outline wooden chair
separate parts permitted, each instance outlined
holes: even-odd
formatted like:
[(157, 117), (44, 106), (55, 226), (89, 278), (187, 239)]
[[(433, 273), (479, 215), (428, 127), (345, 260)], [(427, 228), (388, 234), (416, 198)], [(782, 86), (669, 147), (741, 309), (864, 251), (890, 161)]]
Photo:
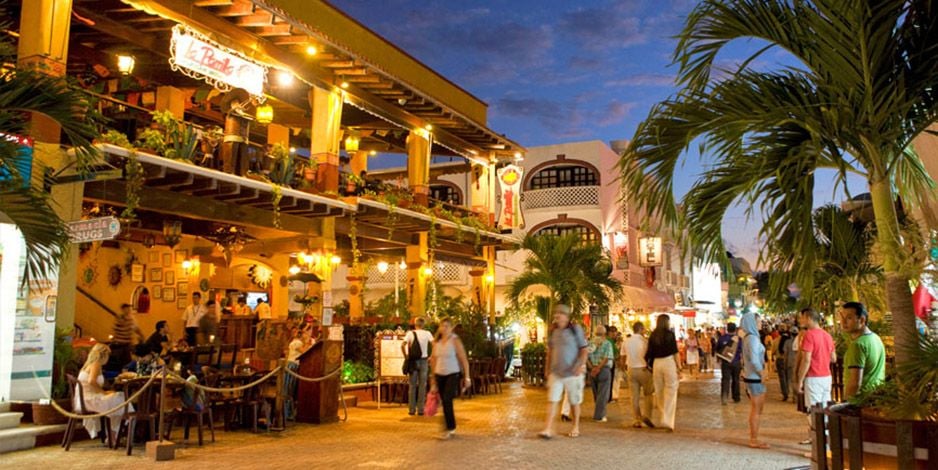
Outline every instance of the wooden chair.
[(497, 393), (502, 393), (501, 384), (504, 374), (504, 367), (505, 359), (502, 357), (493, 358), (489, 363), (490, 365), (487, 376), (492, 387)]
[[(150, 439), (155, 438), (156, 434), (156, 424), (159, 418), (159, 413), (154, 392), (159, 390), (158, 386), (153, 386), (143, 391), (134, 404), (134, 411), (129, 411), (129, 406), (125, 406), (119, 429), (114, 444), (115, 449), (119, 447), (121, 437), (125, 435), (127, 440), (126, 451), (128, 456), (132, 454), (136, 425), (142, 421), (147, 422)], [(125, 397), (129, 397), (138, 392), (149, 380), (145, 378), (139, 378), (127, 382), (124, 386)]]
[[(203, 427), (206, 417), (211, 434), (212, 442), (215, 442), (214, 425), (214, 420), (212, 410), (207, 398), (201, 399), (196, 398), (194, 406), (184, 406), (175, 410), (168, 415), (167, 426), (165, 433), (166, 438), (170, 437), (174, 425), (177, 418), (184, 418), (184, 440), (188, 441), (192, 419), (195, 419), (197, 424), (198, 442), (199, 446), (203, 446)], [(196, 396), (199, 396), (197, 389)]]
[(191, 363), (192, 371), (196, 373), (200, 372), (202, 366), (211, 366), (214, 354), (215, 348), (213, 345), (202, 345), (200, 346), (196, 346), (192, 348), (192, 358)]
[(229, 371), (233, 370), (236, 362), (237, 354), (237, 344), (223, 344), (218, 347), (217, 354), (217, 359), (214, 367), (219, 370)]
[[(77, 392), (79, 406), (79, 410), (73, 410), (72, 413), (82, 415), (93, 415), (97, 412), (89, 412), (85, 406), (83, 387), (76, 377), (70, 374), (66, 374), (67, 379), (69, 386), (69, 401), (75, 404), (75, 395)], [(74, 436), (75, 428), (81, 424), (82, 419), (70, 417), (68, 421), (62, 444), (61, 444), (65, 451), (69, 451)], [(104, 443), (110, 448), (112, 444), (110, 437), (110, 419), (105, 416), (99, 418), (102, 431), (101, 436), (102, 443)]]

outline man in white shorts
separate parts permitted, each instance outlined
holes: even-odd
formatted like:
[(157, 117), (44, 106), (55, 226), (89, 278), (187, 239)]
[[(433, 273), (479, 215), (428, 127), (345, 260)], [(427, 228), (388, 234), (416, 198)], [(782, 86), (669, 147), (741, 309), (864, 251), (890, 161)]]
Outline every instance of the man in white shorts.
[[(800, 311), (800, 322), (805, 329), (800, 345), (800, 349), (803, 355), (798, 377), (800, 386), (805, 398), (805, 406), (810, 411), (813, 406), (824, 406), (831, 401), (832, 380), (830, 364), (836, 361), (836, 354), (832, 336), (819, 326), (820, 315), (812, 309), (807, 308)], [(811, 443), (810, 437), (800, 443), (806, 445)], [(813, 428), (813, 421), (809, 416), (809, 423)]]
[(547, 375), (548, 409), (546, 427), (538, 436), (549, 440), (554, 435), (553, 428), (557, 412), (557, 406), (565, 392), (571, 406), (573, 427), (568, 435), (576, 438), (579, 434), (580, 406), (583, 400), (584, 380), (588, 350), (588, 344), (582, 329), (578, 325), (570, 323), (570, 308), (565, 305), (557, 305), (553, 310), (554, 321), (549, 340), (545, 368)]

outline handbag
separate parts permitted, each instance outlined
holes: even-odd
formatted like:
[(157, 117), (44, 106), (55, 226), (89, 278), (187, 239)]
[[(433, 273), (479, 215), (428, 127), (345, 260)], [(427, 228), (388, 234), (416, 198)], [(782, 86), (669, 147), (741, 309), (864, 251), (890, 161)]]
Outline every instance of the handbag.
[(424, 409), (424, 416), (434, 416), (437, 412), (439, 407), (440, 397), (438, 392), (431, 391), (427, 394)]

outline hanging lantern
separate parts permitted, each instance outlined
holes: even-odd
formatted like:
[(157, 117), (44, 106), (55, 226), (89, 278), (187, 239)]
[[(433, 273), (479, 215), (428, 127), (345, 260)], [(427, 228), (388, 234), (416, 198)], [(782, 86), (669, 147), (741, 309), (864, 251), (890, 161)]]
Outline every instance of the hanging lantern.
[(126, 75), (132, 74), (135, 67), (135, 59), (132, 55), (121, 54), (117, 56), (117, 61), (118, 69), (121, 74)]
[(268, 104), (263, 105), (256, 106), (256, 122), (263, 124), (268, 124), (273, 121), (274, 113), (273, 107)]
[(348, 136), (345, 140), (345, 150), (348, 152), (358, 152), (359, 148), (360, 139), (356, 136)]

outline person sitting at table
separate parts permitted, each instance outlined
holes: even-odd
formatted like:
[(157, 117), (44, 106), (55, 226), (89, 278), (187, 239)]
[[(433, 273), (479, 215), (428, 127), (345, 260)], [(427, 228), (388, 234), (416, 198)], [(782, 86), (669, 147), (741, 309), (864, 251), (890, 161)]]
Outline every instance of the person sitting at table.
[(145, 342), (146, 347), (152, 352), (159, 356), (165, 356), (169, 351), (171, 347), (171, 341), (169, 337), (169, 329), (165, 320), (159, 320), (155, 326), (155, 330)]
[[(102, 368), (110, 358), (110, 349), (107, 344), (97, 343), (92, 348), (79, 374), (77, 379), (82, 388), (83, 394), (79, 394), (76, 386), (74, 397), (73, 409), (82, 410), (80, 400), (83, 396), (85, 409), (89, 412), (103, 412), (121, 405), (125, 400), (123, 392), (105, 391), (103, 387), (105, 382), (102, 373)], [(110, 430), (100, 430), (100, 420), (96, 418), (84, 419), (82, 424), (93, 440), (99, 432), (105, 431), (109, 433), (109, 442), (112, 442), (120, 425), (123, 407), (113, 410), (108, 416)]]
[(159, 356), (145, 344), (139, 344), (134, 348), (133, 357), (133, 361), (125, 367), (125, 371), (135, 373), (139, 376), (149, 376), (156, 372), (163, 363)]

